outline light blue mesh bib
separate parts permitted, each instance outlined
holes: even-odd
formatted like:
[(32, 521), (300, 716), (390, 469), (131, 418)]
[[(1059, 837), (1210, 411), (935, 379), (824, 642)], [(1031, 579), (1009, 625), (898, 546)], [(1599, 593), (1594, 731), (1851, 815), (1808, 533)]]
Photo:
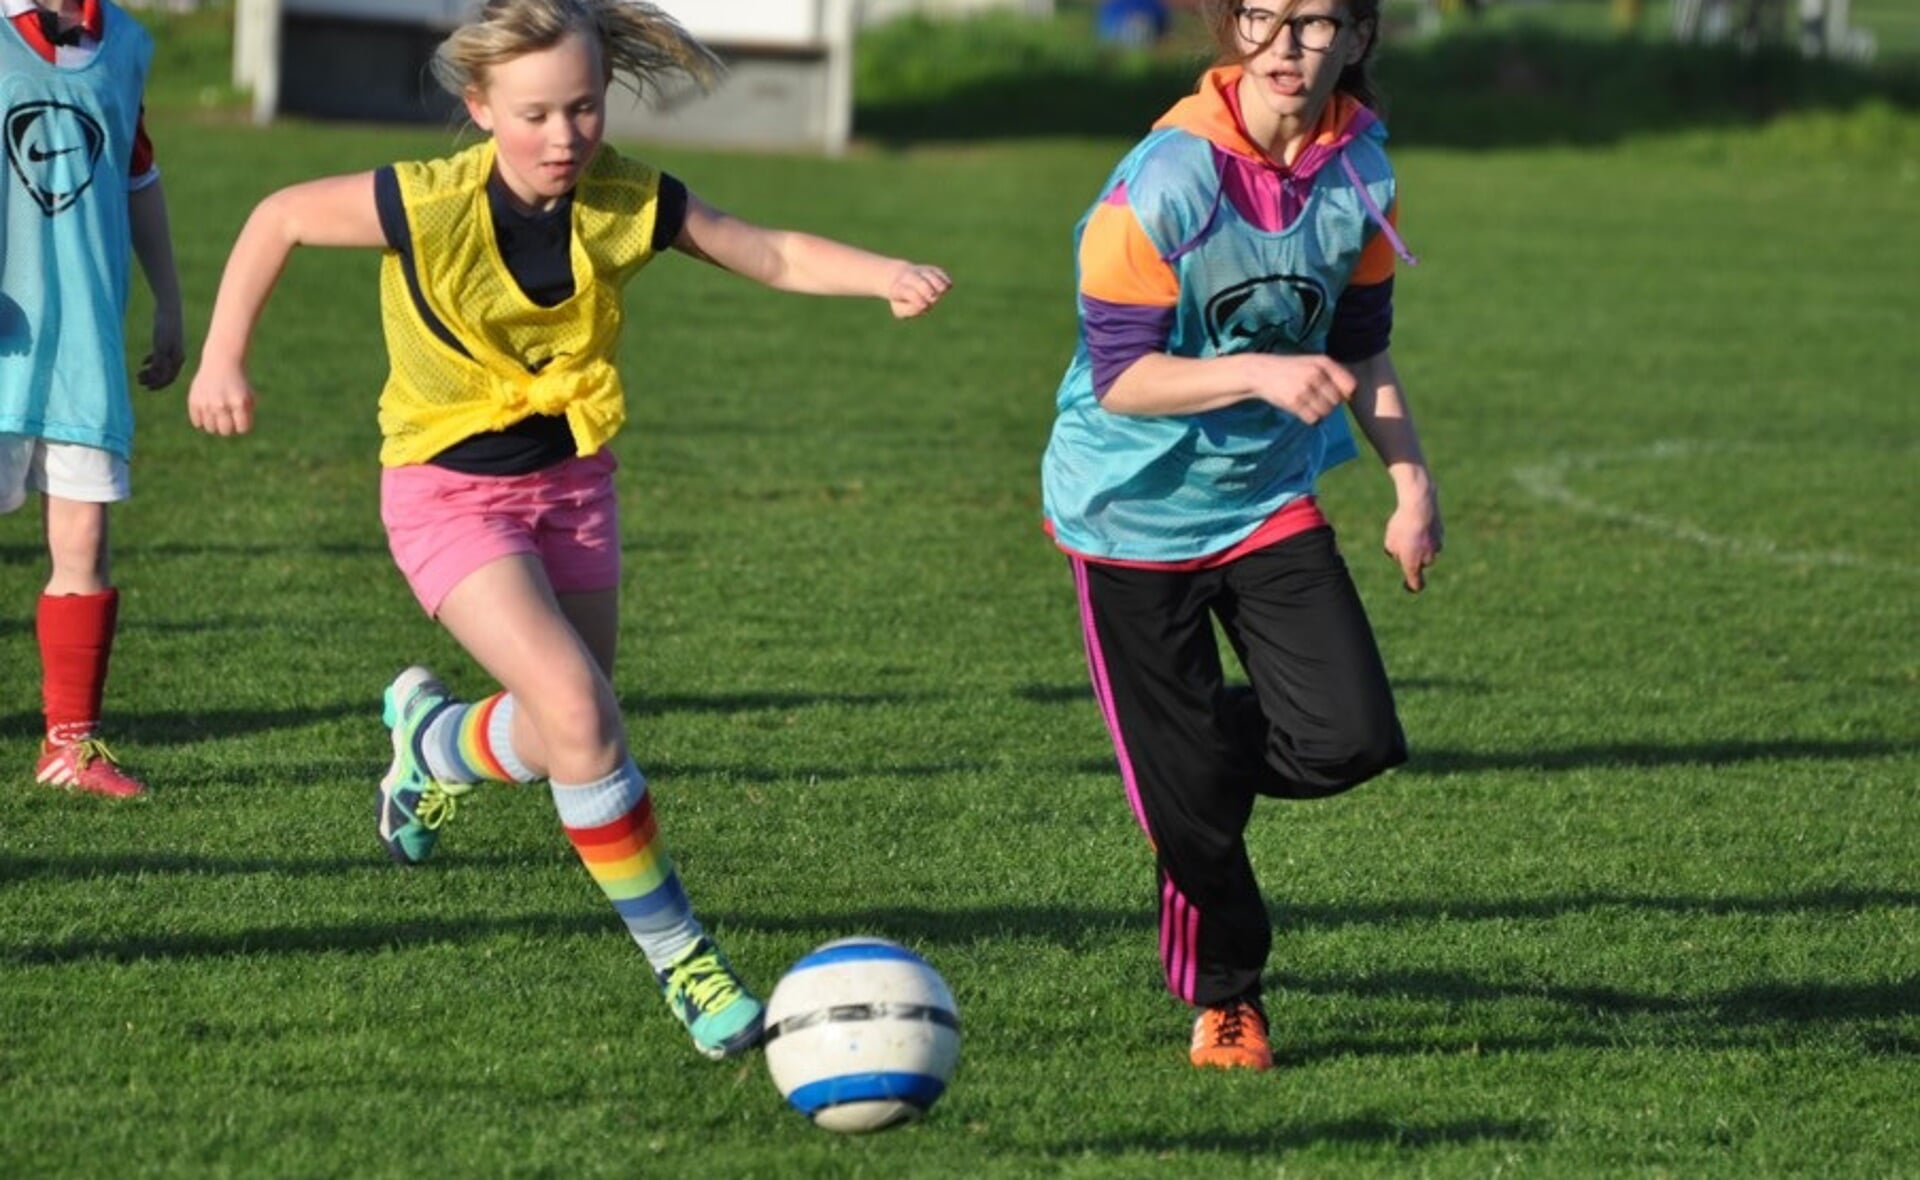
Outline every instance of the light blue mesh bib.
[(0, 431), (129, 453), (133, 431), (123, 329), (129, 271), (128, 172), (152, 45), (146, 31), (117, 8), (103, 5), (106, 22), (100, 52), (81, 69), (61, 69), (40, 58), (10, 29), (0, 31), (0, 134), (8, 160), (0, 193)]
[[(1320, 474), (1357, 453), (1344, 412), (1310, 427), (1279, 408), (1251, 401), (1196, 415), (1157, 417), (1115, 414), (1102, 409), (1094, 395), (1091, 364), (1083, 338), (1057, 392), (1057, 417), (1042, 467), (1044, 510), (1059, 543), (1085, 556), (1148, 561), (1186, 561), (1230, 548), (1293, 499), (1311, 493)], [(1316, 173), (1303, 212), (1284, 231), (1268, 232), (1243, 219), (1223, 194), (1210, 143), (1183, 130), (1166, 129), (1149, 136), (1121, 162), (1102, 190), (1102, 199), (1120, 183), (1142, 228), (1177, 271), (1180, 293), (1167, 349), (1172, 355), (1202, 358), (1252, 351), (1282, 354), (1324, 353), (1335, 305), (1374, 227), (1354, 180), (1363, 181), (1376, 208), (1390, 208), (1395, 193), (1390, 167), (1377, 139), (1364, 135), (1346, 147), (1353, 170), (1331, 163)]]

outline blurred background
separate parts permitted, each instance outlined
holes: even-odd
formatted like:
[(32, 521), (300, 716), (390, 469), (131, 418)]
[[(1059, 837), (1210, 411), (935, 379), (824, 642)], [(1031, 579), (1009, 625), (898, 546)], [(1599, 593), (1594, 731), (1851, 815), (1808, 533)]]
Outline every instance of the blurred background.
[[(682, 0), (664, 5), (729, 60), (734, 72), (713, 96), (671, 96), (663, 110), (617, 112), (615, 136), (700, 144), (844, 151), (851, 142), (1049, 135), (1134, 134), (1190, 83), (1211, 52), (1193, 0), (741, 0), (723, 5)], [(1387, 0), (1377, 67), (1398, 141), (1446, 146), (1606, 143), (1639, 132), (1760, 123), (1790, 110), (1876, 108), (1909, 111), (1920, 105), (1920, 4), (1913, 0)], [(454, 109), (424, 75), (431, 49), (466, 9), (461, 0), (148, 0), (146, 19), (161, 31), (163, 61), (154, 86), (202, 106), (248, 107), (262, 121), (284, 114), (390, 121), (445, 121)]]

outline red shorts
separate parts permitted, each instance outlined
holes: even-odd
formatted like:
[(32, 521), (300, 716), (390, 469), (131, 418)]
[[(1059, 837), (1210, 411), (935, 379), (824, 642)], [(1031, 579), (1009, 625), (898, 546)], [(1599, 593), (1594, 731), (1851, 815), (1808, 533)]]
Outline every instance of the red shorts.
[(614, 589), (620, 578), (618, 504), (612, 476), (618, 465), (609, 450), (584, 458), (575, 457), (534, 473), (511, 476), (469, 475), (425, 464), (383, 469), (380, 508), (392, 556), (422, 607), (432, 616), (457, 583), (481, 567), (508, 555), (536, 554), (557, 594)]

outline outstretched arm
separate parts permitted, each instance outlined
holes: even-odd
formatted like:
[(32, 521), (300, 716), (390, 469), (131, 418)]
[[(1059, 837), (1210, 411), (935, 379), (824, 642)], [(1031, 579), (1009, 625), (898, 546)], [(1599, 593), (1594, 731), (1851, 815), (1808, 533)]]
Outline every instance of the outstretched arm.
[(1349, 404), (1355, 418), (1394, 483), (1398, 505), (1386, 525), (1383, 547), (1400, 565), (1407, 590), (1417, 592), (1425, 586), (1425, 571), (1441, 551), (1444, 534), (1436, 486), (1429, 471), (1400, 380), (1388, 350), (1352, 366), (1357, 385)]
[(151, 346), (139, 370), (138, 379), (145, 388), (157, 390), (171, 384), (184, 364), (185, 352), (182, 300), (171, 239), (169, 219), (162, 185), (158, 179), (127, 195), (132, 246), (155, 302)]
[(815, 295), (862, 296), (887, 299), (896, 318), (910, 318), (928, 311), (948, 290), (952, 282), (942, 268), (882, 256), (847, 244), (810, 234), (759, 227), (711, 207), (689, 193), (686, 218), (674, 247), (682, 252), (778, 290)]
[(238, 236), (222, 277), (201, 358), (187, 401), (192, 425), (214, 435), (247, 433), (252, 427), (255, 395), (244, 369), (254, 325), (295, 246), (380, 247), (386, 245), (374, 197), (372, 172), (323, 178), (281, 189), (259, 203)]

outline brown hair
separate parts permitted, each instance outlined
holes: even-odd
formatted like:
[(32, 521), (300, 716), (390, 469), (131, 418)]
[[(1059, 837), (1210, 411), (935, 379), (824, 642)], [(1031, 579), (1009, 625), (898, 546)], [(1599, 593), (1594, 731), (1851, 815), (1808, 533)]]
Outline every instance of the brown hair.
[[(1371, 75), (1371, 59), (1379, 37), (1381, 0), (1342, 0), (1347, 27), (1365, 38), (1365, 48), (1359, 59), (1343, 69), (1335, 88), (1378, 112), (1381, 106), (1381, 95)], [(1203, 0), (1201, 12), (1218, 50), (1217, 65), (1244, 63), (1252, 55), (1241, 53), (1237, 28), (1238, 13), (1246, 5), (1240, 0)], [(1259, 0), (1262, 5), (1271, 4), (1283, 17), (1289, 16), (1301, 0)], [(1255, 51), (1265, 50), (1271, 39)], [(1276, 26), (1273, 36), (1277, 37), (1281, 30)]]
[(587, 34), (597, 40), (608, 82), (619, 79), (644, 100), (656, 103), (665, 91), (664, 82), (676, 76), (708, 90), (725, 70), (718, 58), (657, 6), (637, 0), (486, 0), (477, 15), (438, 46), (431, 62), (432, 72), (442, 87), (457, 98), (486, 87), (490, 68), (532, 52), (550, 48), (572, 33)]

